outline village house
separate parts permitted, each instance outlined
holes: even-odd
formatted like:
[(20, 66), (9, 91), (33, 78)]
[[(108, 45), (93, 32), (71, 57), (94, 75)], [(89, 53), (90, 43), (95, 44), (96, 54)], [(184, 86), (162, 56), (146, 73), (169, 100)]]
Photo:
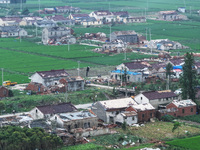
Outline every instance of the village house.
[(134, 17), (130, 16), (128, 17), (123, 19), (123, 22), (126, 23), (139, 23), (146, 22), (146, 18), (144, 17)]
[(57, 23), (66, 24), (67, 22), (67, 18), (62, 15), (55, 15), (51, 16), (46, 16), (45, 19), (53, 21), (57, 24)]
[(200, 74), (200, 62), (195, 62), (195, 68), (197, 72), (197, 74)]
[(37, 20), (34, 24), (35, 26), (43, 28), (48, 27), (48, 28), (52, 27), (56, 27), (57, 25), (54, 21), (43, 19), (45, 20)]
[(147, 122), (151, 120), (149, 119), (156, 118), (156, 109), (149, 103), (144, 103), (142, 104), (133, 105), (127, 108), (126, 111), (133, 112), (134, 112), (138, 115), (137, 116), (138, 119), (136, 123), (139, 122), (139, 123), (143, 122)]
[(88, 111), (78, 111), (74, 112), (62, 113), (56, 114), (50, 118), (50, 120), (56, 122), (58, 127), (66, 128), (69, 132), (72, 129), (80, 128), (84, 129), (88, 128), (97, 127), (98, 125), (98, 120), (97, 116)]
[(107, 10), (98, 10), (100, 11), (95, 11), (90, 13), (89, 16), (92, 17), (96, 18), (97, 21), (101, 21), (105, 24), (106, 23), (115, 22), (115, 17), (112, 13)]
[(111, 40), (110, 38), (111, 42), (113, 40), (117, 40), (115, 39), (121, 40), (125, 43), (133, 44), (137, 44), (139, 42), (137, 33), (136, 32), (132, 30), (133, 31), (116, 31), (111, 33)]
[(126, 69), (128, 71), (137, 72), (141, 72), (141, 71), (146, 69), (147, 68), (151, 66), (148, 62), (138, 61), (135, 61), (131, 62), (123, 63), (117, 66), (116, 69), (119, 70), (125, 70)]
[(42, 71), (34, 73), (31, 77), (28, 78), (32, 80), (30, 81), (33, 82), (40, 83), (46, 87), (56, 85), (59, 83), (59, 80), (65, 77), (69, 77), (69, 74), (65, 71), (67, 70), (61, 69), (62, 70), (58, 70)]
[(27, 36), (27, 31), (26, 31), (18, 26), (1, 26), (0, 29), (0, 37), (23, 37)]
[(179, 16), (177, 12), (174, 10), (170, 10), (172, 11), (160, 11), (158, 14), (158, 18), (159, 20), (172, 21), (179, 20)]
[(127, 77), (126, 81), (129, 82), (134, 82), (138, 83), (139, 82), (143, 82), (143, 77), (142, 73), (136, 72), (127, 71), (123, 70), (115, 70), (111, 71), (111, 79), (120, 80), (118, 81), (123, 81), (123, 78), (126, 73), (126, 79)]
[[(71, 29), (67, 27), (52, 27), (50, 28), (44, 28), (42, 32), (42, 43), (46, 45), (47, 44), (52, 44), (50, 43), (53, 39), (54, 43), (59, 42), (60, 42), (61, 38), (66, 36), (71, 35)], [(70, 37), (69, 39), (69, 43), (71, 44), (75, 42), (77, 41), (70, 40)]]
[(88, 19), (86, 18), (90, 18), (91, 17), (87, 14), (70, 14), (68, 18), (76, 21), (74, 22), (77, 24), (81, 24), (82, 21)]
[(31, 116), (34, 120), (41, 119), (47, 119), (56, 114), (65, 113), (73, 112), (77, 111), (77, 109), (73, 104), (69, 103), (59, 103), (61, 104), (53, 105), (49, 105), (37, 106), (34, 108), (29, 112)]
[(114, 15), (116, 22), (123, 23), (125, 22), (126, 18), (130, 17), (129, 16), (129, 13), (126, 11), (121, 11), (117, 12), (112, 12), (113, 16)]
[[(124, 98), (122, 99), (118, 99), (102, 101), (99, 101), (93, 104), (91, 109), (98, 117), (98, 118), (102, 120), (106, 123), (115, 123), (119, 122), (123, 123), (123, 120), (121, 120), (122, 116), (128, 116), (125, 111), (125, 109), (133, 105), (134, 105), (138, 104), (131, 98)], [(137, 116), (135, 116), (135, 112), (134, 114), (129, 114), (132, 116), (130, 116), (133, 122), (137, 122)], [(125, 114), (118, 115), (121, 113), (125, 113)], [(128, 119), (127, 121), (130, 121), (128, 122), (132, 121)]]
[(103, 51), (109, 50), (107, 51), (111, 52), (115, 52), (120, 53), (124, 51), (126, 46), (121, 40), (114, 40), (108, 43), (104, 44), (103, 43), (102, 50)]
[(10, 0), (0, 0), (0, 3), (6, 4), (10, 4)]
[(8, 97), (9, 95), (9, 90), (6, 88), (2, 86), (0, 86), (0, 98)]
[(65, 6), (58, 6), (60, 7), (55, 7), (56, 14), (57, 13), (79, 13), (80, 12), (80, 8), (79, 7)]
[(179, 12), (184, 13), (186, 12), (186, 8), (184, 7), (179, 7), (178, 10)]
[(55, 9), (53, 8), (45, 8), (44, 7), (43, 12), (47, 14), (51, 14), (55, 13)]
[(1, 17), (0, 20), (0, 26), (26, 26), (27, 25), (25, 21), (24, 22), (21, 18), (15, 17)]
[(179, 100), (181, 101), (175, 100), (170, 103), (171, 104), (166, 105), (166, 109), (162, 109), (157, 111), (157, 116), (160, 120), (162, 117), (162, 116), (169, 115), (176, 117), (181, 117), (186, 116), (195, 115), (197, 110), (196, 105), (192, 100), (188, 99), (189, 100)]
[(37, 21), (40, 21), (44, 19), (40, 17), (23, 17), (22, 20), (26, 22), (26, 25), (31, 26), (35, 25)]
[(89, 26), (101, 25), (102, 23), (102, 21), (100, 20), (96, 20), (96, 18), (92, 17), (88, 17), (90, 18), (86, 18), (81, 21), (81, 24), (86, 27)]
[(30, 82), (24, 90), (29, 92), (29, 94), (49, 94), (50, 93), (46, 87), (43, 87), (45, 86), (40, 83), (31, 82), (31, 84)]
[(59, 80), (60, 83), (66, 86), (68, 92), (69, 91), (75, 91), (84, 90), (85, 81), (82, 77), (78, 76), (73, 76), (75, 77), (69, 77), (63, 78)]
[(152, 40), (148, 42), (147, 47), (150, 48), (156, 49), (159, 50), (170, 50), (177, 49), (181, 49), (188, 48), (184, 46), (179, 43), (180, 42), (171, 41), (167, 39), (158, 39), (156, 40)]
[(148, 75), (150, 76), (154, 76), (164, 79), (166, 78), (166, 69), (165, 69), (167, 65), (168, 64), (164, 62), (162, 63), (158, 62), (158, 63), (151, 64), (151, 65), (148, 69)]
[(159, 105), (164, 105), (168, 104), (174, 100), (178, 99), (178, 97), (175, 93), (170, 90), (166, 90), (164, 91), (153, 91), (143, 92), (135, 96), (134, 99), (138, 104), (142, 104), (149, 103), (155, 108), (158, 109), (159, 107)]

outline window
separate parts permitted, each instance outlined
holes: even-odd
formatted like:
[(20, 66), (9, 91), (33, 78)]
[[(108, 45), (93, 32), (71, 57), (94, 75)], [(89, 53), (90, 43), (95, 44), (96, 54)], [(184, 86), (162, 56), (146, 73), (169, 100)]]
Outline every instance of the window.
[(142, 114), (142, 118), (146, 117), (145, 116), (145, 114)]
[(78, 125), (76, 124), (75, 123), (74, 128), (78, 128)]
[(36, 114), (38, 112), (37, 108), (36, 110)]
[(170, 99), (166, 98), (167, 101)]
[(191, 108), (191, 112), (193, 112), (193, 108)]
[(88, 122), (88, 126), (90, 129), (90, 122)]
[(132, 120), (135, 120), (135, 117), (133, 115)]
[(152, 113), (150, 113), (150, 117), (152, 117)]
[(142, 96), (141, 99), (142, 101)]
[(186, 110), (182, 109), (182, 113), (186, 112), (184, 111)]
[(55, 120), (57, 120), (57, 116), (55, 116)]

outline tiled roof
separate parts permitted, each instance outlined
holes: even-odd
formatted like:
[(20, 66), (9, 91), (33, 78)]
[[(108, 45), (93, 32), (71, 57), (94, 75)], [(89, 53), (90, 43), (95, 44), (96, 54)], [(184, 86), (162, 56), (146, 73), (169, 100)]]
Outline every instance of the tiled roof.
[(170, 10), (172, 11), (159, 11), (161, 12), (159, 13), (165, 15), (163, 14), (167, 15), (172, 14), (176, 14), (178, 13), (174, 10)]
[(187, 100), (180, 100), (182, 101), (175, 100), (171, 102), (176, 106), (180, 108), (182, 107), (195, 106), (197, 105), (191, 100), (189, 99)]
[(134, 30), (131, 30), (127, 31), (117, 31), (113, 32), (114, 34), (119, 35), (136, 35), (137, 34)]
[(49, 16), (46, 18), (51, 19), (55, 21), (64, 21), (62, 20), (66, 21), (68, 19), (66, 18), (62, 15), (56, 15), (54, 16)]
[(62, 113), (73, 112), (77, 110), (77, 108), (73, 105), (70, 103), (62, 103), (55, 105), (51, 105), (37, 106), (38, 109), (44, 114), (53, 114)]
[(184, 59), (178, 58), (176, 59), (170, 59), (171, 64), (172, 63), (176, 66), (182, 64), (184, 61)]
[(65, 77), (70, 75), (63, 69), (60, 70), (56, 70), (44, 71), (36, 72), (43, 78), (48, 78), (61, 77)]
[(150, 100), (161, 99), (162, 98), (166, 98), (177, 97), (177, 95), (175, 93), (170, 90), (167, 90), (163, 91), (153, 91), (143, 92), (142, 94)]
[(100, 11), (95, 11), (94, 13), (99, 16), (112, 15), (112, 13), (107, 10), (98, 10)]
[(126, 11), (121, 11), (117, 12), (113, 12), (112, 11), (113, 15), (120, 16), (129, 16), (128, 12)]
[(20, 27), (16, 26), (2, 26), (1, 28), (0, 26), (0, 30), (3, 32), (12, 32), (10, 33), (15, 32), (19, 32), (21, 30)]
[(131, 98), (124, 98), (122, 99), (117, 99), (111, 100), (101, 101), (97, 102), (100, 103), (105, 109), (106, 110), (119, 109), (123, 109), (133, 105), (138, 104)]
[(13, 17), (2, 17), (1, 19), (4, 21), (14, 21), (19, 23), (22, 19), (21, 18)]
[(124, 63), (124, 64), (127, 68), (131, 70), (132, 69), (143, 69), (149, 66), (142, 64), (142, 62), (126, 62), (128, 63)]
[(89, 17), (89, 15), (87, 14), (72, 14), (73, 17)]

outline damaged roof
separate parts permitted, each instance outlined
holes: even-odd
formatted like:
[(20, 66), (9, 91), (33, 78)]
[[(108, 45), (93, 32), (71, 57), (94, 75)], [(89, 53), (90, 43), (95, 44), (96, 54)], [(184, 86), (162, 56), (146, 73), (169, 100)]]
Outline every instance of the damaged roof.
[(109, 100), (96, 102), (99, 103), (103, 106), (105, 110), (119, 109), (123, 109), (133, 105), (138, 104), (131, 98), (121, 98), (123, 99), (119, 99)]
[(112, 32), (115, 34), (119, 36), (120, 35), (137, 35), (137, 34), (134, 30), (130, 30), (128, 31), (118, 31)]
[(77, 111), (77, 109), (73, 104), (69, 103), (59, 103), (61, 104), (53, 105), (49, 105), (39, 106), (35, 106), (44, 114), (50, 114), (65, 113), (70, 112)]
[(94, 118), (97, 116), (93, 114), (88, 111), (78, 111), (80, 112), (65, 113), (58, 114), (59, 117), (64, 121), (78, 120), (83, 119), (90, 118)]
[(139, 104), (131, 106), (132, 107), (138, 111), (152, 110), (155, 109), (150, 103), (146, 103), (142, 104)]
[(175, 100), (171, 102), (176, 106), (180, 108), (181, 107), (195, 106), (197, 105), (190, 99), (186, 100), (180, 100), (182, 101)]
[(70, 75), (65, 71), (67, 70), (62, 69), (60, 70), (56, 70), (44, 71), (36, 72), (43, 78), (48, 78), (61, 77), (65, 77)]
[(124, 64), (127, 68), (131, 70), (132, 69), (143, 69), (149, 66), (146, 65), (141, 63), (143, 62), (126, 62), (128, 63), (124, 63)]
[(170, 90), (167, 90), (163, 91), (153, 91), (143, 92), (142, 94), (150, 100), (161, 99), (162, 98), (166, 98), (177, 97), (177, 95), (175, 93)]

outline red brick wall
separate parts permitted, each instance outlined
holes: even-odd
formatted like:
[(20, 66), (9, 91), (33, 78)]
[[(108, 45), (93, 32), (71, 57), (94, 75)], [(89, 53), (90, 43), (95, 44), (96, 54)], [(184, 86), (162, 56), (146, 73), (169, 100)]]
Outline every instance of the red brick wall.
[(136, 112), (138, 113), (138, 122), (145, 122), (150, 121), (150, 118), (152, 118), (156, 117), (156, 110), (154, 109), (155, 110), (150, 110), (140, 111)]
[[(177, 108), (178, 110), (178, 112), (176, 114), (177, 117), (187, 116), (191, 115), (195, 115), (196, 113), (196, 106), (190, 106), (178, 108), (173, 104), (172, 103), (168, 105), (167, 104), (166, 108)], [(193, 112), (192, 110), (193, 108)]]
[(0, 90), (0, 98), (7, 97), (8, 97), (9, 91), (7, 88), (3, 87), (1, 87)]

